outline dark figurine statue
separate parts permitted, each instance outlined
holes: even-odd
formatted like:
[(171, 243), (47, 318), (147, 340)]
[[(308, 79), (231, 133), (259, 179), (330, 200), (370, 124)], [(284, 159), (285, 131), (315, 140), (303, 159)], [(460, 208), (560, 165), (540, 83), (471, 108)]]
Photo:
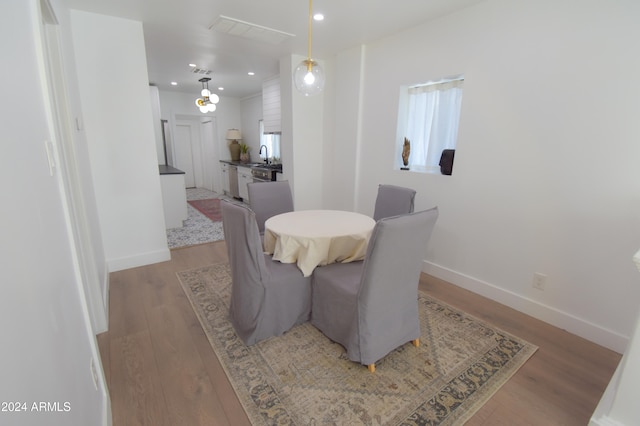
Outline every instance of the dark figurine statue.
[(404, 166), (408, 166), (409, 162), (410, 148), (410, 142), (405, 136), (404, 141), (402, 153), (402, 157)]

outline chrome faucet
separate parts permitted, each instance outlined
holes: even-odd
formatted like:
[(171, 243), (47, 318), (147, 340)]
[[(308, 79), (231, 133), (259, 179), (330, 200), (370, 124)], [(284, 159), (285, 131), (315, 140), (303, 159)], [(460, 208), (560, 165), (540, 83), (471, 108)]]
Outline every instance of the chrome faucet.
[(262, 148), (266, 149), (265, 150), (265, 163), (268, 164), (269, 164), (269, 162), (268, 149), (266, 145), (261, 145), (260, 147), (259, 154), (260, 156), (262, 152)]

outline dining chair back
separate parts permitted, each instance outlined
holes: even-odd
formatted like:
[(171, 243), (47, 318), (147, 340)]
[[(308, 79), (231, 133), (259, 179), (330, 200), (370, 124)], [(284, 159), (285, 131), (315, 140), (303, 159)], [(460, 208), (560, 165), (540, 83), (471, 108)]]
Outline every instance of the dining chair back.
[(260, 234), (264, 234), (266, 220), (275, 215), (292, 211), (294, 210), (292, 194), (288, 181), (269, 181), (267, 182), (254, 182), (247, 184), (248, 191), (251, 209), (255, 212), (258, 227)]
[(232, 280), (231, 298), (229, 310), (230, 318), (237, 334), (246, 345), (252, 345), (267, 338), (280, 335), (296, 325), (307, 321), (310, 315), (311, 291), (310, 278), (304, 277), (295, 264), (286, 264), (275, 261), (268, 255), (263, 252), (261, 239), (258, 229), (254, 212), (244, 205), (222, 199), (221, 203), (225, 241), (227, 249)]
[(414, 211), (414, 202), (416, 191), (412, 189), (393, 185), (383, 184), (379, 185), (375, 205), (373, 218), (377, 221), (383, 218), (404, 214), (411, 213)]
[(372, 234), (364, 261), (342, 264), (334, 264), (316, 268), (312, 282), (312, 307), (311, 322), (328, 337), (344, 346), (349, 359), (375, 368), (375, 363), (396, 348), (410, 341), (418, 341), (420, 334), (420, 325), (418, 303), (418, 285), (427, 245), (438, 216), (438, 209), (435, 207), (429, 210), (382, 219), (377, 222)]

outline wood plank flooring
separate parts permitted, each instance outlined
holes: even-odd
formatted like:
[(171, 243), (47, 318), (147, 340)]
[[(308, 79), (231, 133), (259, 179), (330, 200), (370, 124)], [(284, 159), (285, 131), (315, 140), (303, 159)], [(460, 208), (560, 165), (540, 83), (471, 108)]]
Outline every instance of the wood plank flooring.
[[(174, 273), (228, 260), (224, 241), (172, 250), (172, 261), (112, 273), (110, 277), (110, 320), (109, 331), (98, 336), (103, 366), (110, 392), (114, 426), (129, 425), (218, 425), (241, 426), (250, 424)], [(616, 353), (441, 280), (423, 274), (420, 287), (433, 296), (539, 346), (539, 350), (475, 415), (467, 424), (472, 426), (487, 425), (586, 425), (622, 356)]]

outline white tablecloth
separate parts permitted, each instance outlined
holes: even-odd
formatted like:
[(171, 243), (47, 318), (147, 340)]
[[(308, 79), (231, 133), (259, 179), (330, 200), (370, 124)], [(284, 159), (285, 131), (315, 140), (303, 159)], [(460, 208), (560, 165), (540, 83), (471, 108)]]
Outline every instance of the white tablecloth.
[(265, 222), (264, 245), (265, 252), (272, 254), (274, 259), (286, 263), (296, 263), (305, 276), (310, 276), (316, 266), (339, 262), (345, 263), (364, 259), (369, 239), (375, 223), (373, 219), (365, 215), (347, 211), (325, 210), (301, 210), (273, 216)]

